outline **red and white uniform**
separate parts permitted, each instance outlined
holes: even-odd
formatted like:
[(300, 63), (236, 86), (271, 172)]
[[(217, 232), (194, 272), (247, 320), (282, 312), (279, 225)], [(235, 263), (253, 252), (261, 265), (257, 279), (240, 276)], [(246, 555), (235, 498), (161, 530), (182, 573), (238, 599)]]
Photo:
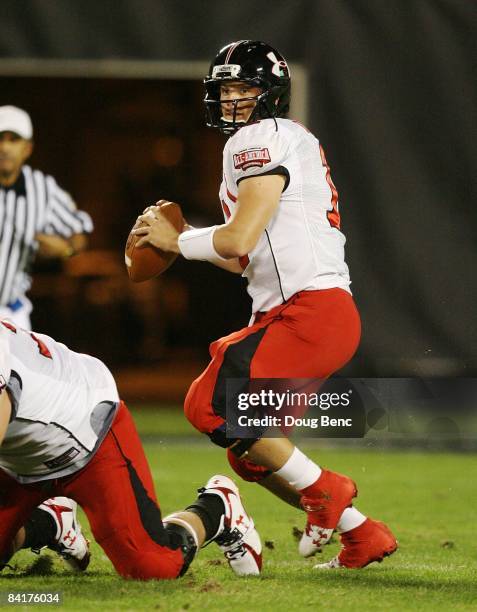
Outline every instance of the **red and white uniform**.
[(86, 513), (94, 536), (121, 576), (141, 579), (177, 577), (183, 569), (184, 559), (180, 545), (164, 528), (151, 474), (136, 428), (127, 407), (119, 399), (114, 379), (106, 366), (98, 359), (74, 352), (47, 336), (16, 328), (6, 321), (0, 321), (0, 393), (8, 392), (12, 406), (11, 421), (0, 449), (0, 563), (11, 556), (11, 542), (18, 530), (27, 520), (35, 507), (49, 497), (64, 496), (75, 500)]
[(219, 194), (226, 221), (232, 217), (237, 207), (238, 184), (245, 178), (266, 174), (284, 174), (287, 180), (277, 210), (252, 252), (241, 261), (245, 268), (243, 274), (248, 280), (248, 291), (253, 300), (253, 312), (266, 311), (286, 301), (298, 291), (324, 289), (337, 287), (349, 291), (350, 279), (344, 256), (345, 236), (340, 232), (337, 195), (322, 148), (317, 138), (301, 125), (291, 120), (279, 118), (262, 120), (242, 128), (228, 140), (223, 152), (223, 179)]
[(119, 403), (118, 392), (112, 374), (101, 361), (88, 355), (73, 352), (64, 345), (43, 334), (29, 332), (3, 321), (0, 325), (0, 333), (8, 343), (11, 374), (7, 385), (12, 404), (12, 417), (0, 450), (0, 467), (20, 482), (27, 483), (66, 475), (77, 471), (87, 463), (108, 431), (113, 420)]
[[(223, 179), (219, 195), (226, 222), (232, 218), (239, 205), (238, 196), (240, 181), (258, 175), (277, 174), (285, 176), (285, 185), (276, 211), (252, 252), (240, 259), (253, 303), (252, 308), (254, 315), (250, 325), (210, 344), (211, 361), (205, 371), (192, 383), (185, 401), (185, 415), (198, 430), (207, 434), (218, 445), (228, 447), (233, 441), (226, 437), (226, 399), (228, 378), (314, 378), (325, 379), (345, 365), (356, 351), (360, 336), (360, 318), (349, 289), (350, 279), (344, 256), (345, 238), (340, 229), (337, 194), (323, 150), (318, 140), (305, 128), (293, 120), (279, 118), (261, 120), (241, 128), (227, 141), (223, 156)], [(249, 467), (229, 454), (233, 468), (245, 479), (254, 480), (263, 478), (268, 472), (260, 466)]]

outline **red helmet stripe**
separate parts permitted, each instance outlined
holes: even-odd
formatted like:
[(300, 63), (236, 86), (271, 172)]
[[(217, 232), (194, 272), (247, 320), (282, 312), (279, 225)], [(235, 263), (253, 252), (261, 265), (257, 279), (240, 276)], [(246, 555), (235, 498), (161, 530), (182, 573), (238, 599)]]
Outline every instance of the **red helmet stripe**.
[(233, 44), (229, 50), (225, 59), (225, 64), (228, 64), (230, 60), (232, 54), (238, 46), (244, 42), (247, 42), (244, 40), (240, 40)]

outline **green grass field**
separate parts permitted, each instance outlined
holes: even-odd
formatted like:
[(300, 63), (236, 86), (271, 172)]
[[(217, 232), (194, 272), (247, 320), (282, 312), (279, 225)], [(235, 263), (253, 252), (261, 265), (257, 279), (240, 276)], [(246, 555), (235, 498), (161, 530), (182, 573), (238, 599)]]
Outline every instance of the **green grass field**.
[[(340, 570), (327, 572), (313, 571), (314, 560), (300, 559), (292, 532), (294, 527), (303, 528), (304, 514), (283, 504), (256, 485), (243, 482), (241, 489), (247, 508), (254, 518), (265, 545), (263, 575), (259, 578), (238, 579), (231, 572), (214, 544), (202, 551), (185, 577), (177, 581), (144, 583), (122, 580), (116, 576), (108, 559), (96, 544), (92, 545), (93, 558), (86, 575), (71, 575), (53, 554), (43, 552), (40, 558), (25, 550), (14, 558), (15, 571), (5, 570), (1, 576), (2, 599), (8, 591), (62, 591), (63, 608), (83, 610), (150, 609), (167, 610), (292, 610), (304, 608), (323, 610), (477, 610), (477, 557), (476, 496), (477, 464), (474, 456), (460, 454), (334, 449), (319, 450), (315, 445), (305, 450), (320, 464), (347, 473), (357, 481), (359, 489), (358, 507), (365, 513), (388, 523), (399, 538), (400, 550), (382, 563), (358, 571)], [(166, 513), (184, 507), (195, 497), (195, 490), (214, 473), (232, 474), (221, 450), (195, 436), (180, 414), (169, 412), (139, 412), (137, 420), (151, 465), (162, 509)], [(325, 548), (318, 560), (331, 558), (339, 549), (337, 541)]]

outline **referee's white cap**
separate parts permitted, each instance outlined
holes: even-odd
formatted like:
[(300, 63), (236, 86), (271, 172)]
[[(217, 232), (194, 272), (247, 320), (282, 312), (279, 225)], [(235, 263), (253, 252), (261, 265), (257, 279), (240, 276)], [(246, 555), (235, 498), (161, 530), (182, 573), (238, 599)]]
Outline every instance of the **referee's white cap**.
[(33, 129), (31, 119), (27, 112), (15, 106), (8, 105), (6, 106), (0, 106), (0, 132), (10, 131), (17, 134), (22, 138), (28, 140), (32, 138), (33, 134)]

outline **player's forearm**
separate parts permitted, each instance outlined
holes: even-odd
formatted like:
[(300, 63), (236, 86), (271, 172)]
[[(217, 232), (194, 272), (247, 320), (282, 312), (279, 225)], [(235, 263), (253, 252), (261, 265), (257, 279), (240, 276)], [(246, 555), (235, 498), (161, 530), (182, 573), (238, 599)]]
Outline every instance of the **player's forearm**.
[(245, 256), (254, 249), (265, 229), (270, 222), (278, 207), (285, 182), (285, 178), (280, 175), (262, 176), (250, 177), (242, 181), (239, 186), (238, 207), (230, 222), (217, 228), (213, 237), (214, 247), (218, 254), (226, 259)]
[(216, 229), (213, 238), (214, 248), (218, 254), (228, 260), (242, 257), (248, 254), (255, 246), (259, 236), (255, 236), (252, 232), (247, 231), (247, 229), (237, 225), (233, 221), (228, 224), (220, 226)]
[[(207, 258), (207, 261), (220, 268), (232, 273), (238, 274), (242, 274), (243, 270), (242, 266), (240, 265), (238, 256), (226, 257), (221, 253), (217, 252), (218, 256), (216, 257), (211, 257)], [(197, 229), (187, 223), (184, 227), (183, 232), (185, 232)], [(216, 234), (223, 229), (228, 227), (225, 225), (217, 226), (215, 233)], [(177, 241), (177, 251), (180, 252), (179, 245)], [(215, 235), (214, 236), (214, 248), (215, 246)], [(220, 257), (224, 257), (223, 259)], [(230, 251), (230, 245), (229, 248)]]

